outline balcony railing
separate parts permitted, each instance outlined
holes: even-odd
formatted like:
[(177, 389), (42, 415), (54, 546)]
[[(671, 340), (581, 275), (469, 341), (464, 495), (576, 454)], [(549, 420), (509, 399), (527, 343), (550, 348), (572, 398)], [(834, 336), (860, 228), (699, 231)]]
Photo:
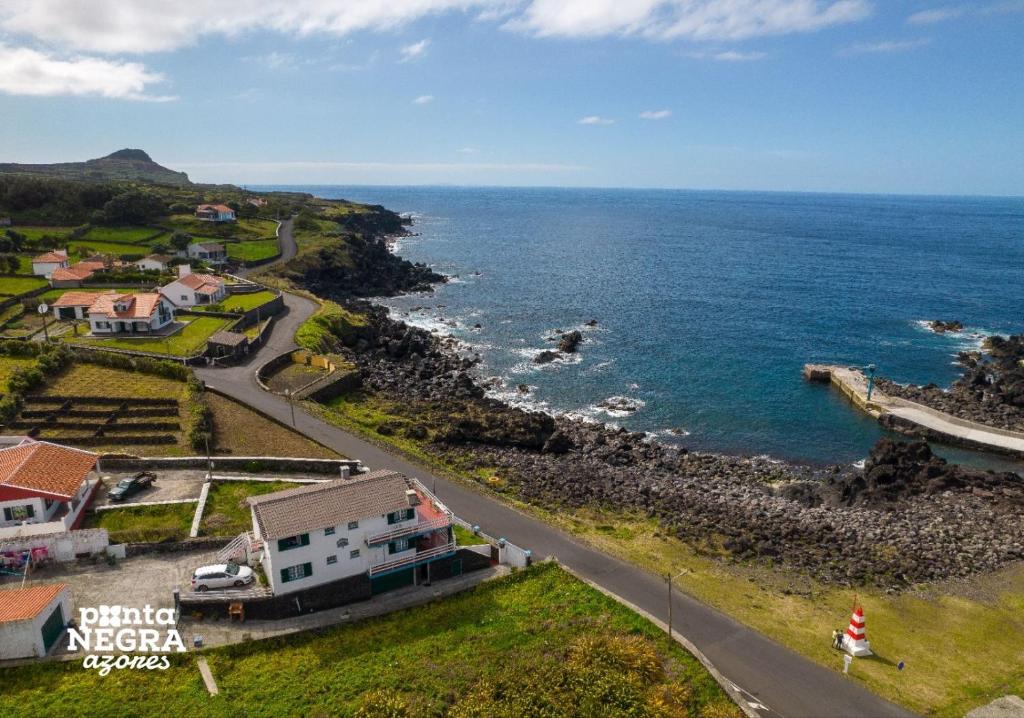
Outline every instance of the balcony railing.
[(367, 537), (366, 542), (368, 546), (376, 545), (389, 542), (397, 539), (428, 532), (449, 526), (452, 519), (448, 516), (443, 516), (431, 520), (414, 523), (397, 527), (386, 532)]
[(369, 570), (369, 576), (372, 578), (381, 574), (396, 570), (415, 566), (423, 562), (431, 560), (455, 552), (456, 548), (455, 541), (451, 542), (405, 557), (373, 566)]

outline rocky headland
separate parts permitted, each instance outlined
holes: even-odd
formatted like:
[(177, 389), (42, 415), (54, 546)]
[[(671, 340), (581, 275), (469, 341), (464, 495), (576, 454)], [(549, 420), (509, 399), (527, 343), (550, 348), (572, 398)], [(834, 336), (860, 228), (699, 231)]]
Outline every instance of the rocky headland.
[[(547, 508), (620, 507), (623, 511), (657, 518), (668, 533), (736, 560), (783, 564), (825, 581), (846, 585), (872, 583), (896, 589), (920, 582), (966, 576), (1024, 558), (1024, 481), (1016, 475), (966, 470), (934, 457), (926, 445), (880, 440), (863, 468), (799, 466), (762, 457), (742, 457), (693, 452), (624, 429), (519, 409), (488, 396), (475, 368), (479, 358), (462, 353), (453, 341), (392, 318), (385, 309), (336, 290), (325, 295), (368, 317), (365, 325), (328, 340), (324, 350), (341, 353), (359, 369), (365, 399), (386, 410), (377, 433), (411, 439), (437, 459), (471, 473), (492, 472), (498, 477), (488, 485)], [(408, 284), (419, 287), (425, 268), (411, 268)], [(556, 340), (578, 350), (579, 340), (563, 335)]]

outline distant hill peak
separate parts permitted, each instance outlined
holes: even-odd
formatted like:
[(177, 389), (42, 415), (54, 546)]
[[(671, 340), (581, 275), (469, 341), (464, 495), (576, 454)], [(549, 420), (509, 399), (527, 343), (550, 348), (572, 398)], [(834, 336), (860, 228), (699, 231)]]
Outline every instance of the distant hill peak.
[(149, 162), (153, 162), (150, 156), (143, 150), (139, 149), (126, 148), (114, 152), (106, 156), (98, 159), (103, 160), (125, 160)]

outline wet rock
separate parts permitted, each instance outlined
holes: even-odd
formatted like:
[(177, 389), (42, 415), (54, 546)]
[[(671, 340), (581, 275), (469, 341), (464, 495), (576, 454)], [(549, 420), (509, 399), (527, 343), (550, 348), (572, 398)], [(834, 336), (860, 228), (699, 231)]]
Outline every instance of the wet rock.
[(554, 361), (560, 358), (561, 356), (559, 352), (550, 350), (544, 350), (535, 356), (533, 362), (539, 364), (546, 364)]
[(558, 346), (558, 351), (565, 353), (575, 353), (583, 340), (583, 335), (578, 329), (561, 336)]

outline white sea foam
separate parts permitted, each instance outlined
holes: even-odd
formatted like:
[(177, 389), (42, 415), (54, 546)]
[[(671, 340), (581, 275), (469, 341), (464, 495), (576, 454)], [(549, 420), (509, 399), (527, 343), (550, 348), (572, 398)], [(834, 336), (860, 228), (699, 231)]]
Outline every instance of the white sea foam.
[(624, 396), (612, 396), (589, 408), (599, 413), (602, 413), (615, 418), (619, 418), (631, 416), (646, 406), (646, 402), (640, 399)]

